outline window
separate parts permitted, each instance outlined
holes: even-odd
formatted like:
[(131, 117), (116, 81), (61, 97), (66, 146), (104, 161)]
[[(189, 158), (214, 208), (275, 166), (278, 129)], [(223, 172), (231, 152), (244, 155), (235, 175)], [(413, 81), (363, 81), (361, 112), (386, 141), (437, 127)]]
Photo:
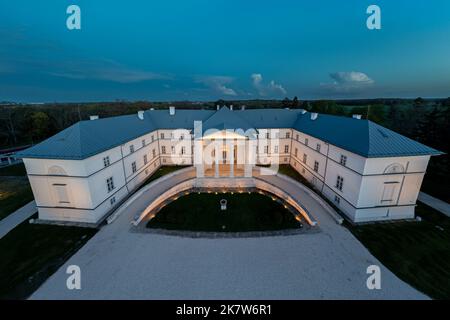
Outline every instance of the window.
[(269, 153), (269, 147), (268, 146), (264, 146), (264, 153), (267, 154)]
[(134, 150), (134, 145), (130, 145), (129, 147), (130, 151), (130, 153), (132, 153), (136, 150)]
[(163, 138), (164, 140), (164, 133), (161, 133), (160, 135), (162, 140)]
[(151, 142), (154, 142), (154, 136), (152, 134), (151, 138)]
[(290, 132), (286, 132), (286, 138), (289, 139), (290, 137)]
[(144, 161), (144, 165), (147, 164), (148, 160), (147, 155), (144, 155), (143, 157)]
[(171, 132), (171, 140), (175, 139), (174, 138), (174, 134), (175, 133)]
[(342, 191), (343, 185), (343, 181), (344, 181), (343, 177), (342, 177), (338, 175), (337, 178), (336, 184), (336, 188), (341, 191)]
[(396, 188), (397, 182), (385, 182), (382, 197), (381, 202), (389, 202), (394, 200), (394, 196)]
[(287, 145), (285, 145), (284, 149), (284, 153), (289, 153), (289, 146)]
[(182, 135), (184, 134), (180, 135), (180, 140), (184, 140), (184, 135)]
[(314, 163), (314, 171), (317, 172), (318, 172), (319, 167), (319, 163), (320, 162), (316, 161)]
[(166, 154), (166, 147), (164, 146), (161, 147), (161, 152), (162, 154)]
[(338, 206), (340, 203), (340, 197), (339, 197), (336, 195), (335, 194), (334, 201)]
[(58, 202), (59, 203), (63, 203), (67, 204), (70, 203), (67, 191), (67, 187), (66, 184), (53, 184), (53, 185)]
[(279, 139), (279, 132), (276, 132), (275, 134), (275, 138), (278, 139)]
[(109, 193), (110, 192), (115, 188), (114, 185), (113, 177), (109, 177), (109, 179), (108, 177), (106, 181), (107, 185), (107, 189)]
[(270, 138), (270, 134), (267, 130), (266, 135), (266, 139), (269, 139)]
[(110, 160), (109, 156), (107, 156), (103, 158), (104, 167), (108, 167), (110, 164)]
[(146, 147), (145, 146), (146, 143), (144, 138), (141, 142), (142, 142), (142, 147)]
[(340, 164), (344, 166), (346, 165), (347, 157), (348, 156), (342, 155), (341, 154), (340, 160)]
[(307, 155), (305, 154), (303, 154), (303, 163), (306, 164), (307, 162)]
[(156, 157), (156, 150), (154, 149), (153, 148), (152, 153), (153, 158)]
[(171, 146), (171, 154), (175, 154), (175, 147), (173, 146)]
[(298, 150), (296, 147), (294, 153), (294, 154), (296, 158), (298, 154)]
[(299, 141), (299, 136), (300, 135), (296, 134), (296, 140)]
[(308, 146), (308, 142), (309, 142), (308, 138), (305, 138), (305, 145)]
[(148, 171), (149, 173), (148, 169), (145, 169), (145, 175), (148, 175)]
[(316, 148), (316, 149), (319, 153), (321, 149), (321, 147), (320, 143), (317, 143)]
[(137, 170), (136, 166), (136, 162), (134, 160), (134, 163), (133, 161), (131, 165), (132, 169), (132, 173), (135, 173)]
[(185, 150), (185, 146), (182, 146), (181, 150), (181, 154), (184, 155), (186, 153)]
[(110, 198), (110, 202), (111, 206), (115, 204), (116, 202), (116, 198), (113, 196), (114, 197)]
[(278, 152), (278, 146), (274, 146), (274, 153), (277, 154)]

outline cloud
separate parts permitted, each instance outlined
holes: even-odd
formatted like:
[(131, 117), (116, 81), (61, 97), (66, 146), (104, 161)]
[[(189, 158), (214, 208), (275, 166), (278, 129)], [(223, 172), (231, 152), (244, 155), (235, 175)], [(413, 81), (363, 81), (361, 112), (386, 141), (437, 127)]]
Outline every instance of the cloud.
[(329, 75), (333, 82), (329, 83), (321, 83), (321, 87), (337, 92), (347, 92), (358, 91), (366, 89), (371, 86), (376, 82), (363, 72), (349, 71), (351, 72), (340, 72), (330, 73)]
[(48, 73), (54, 76), (72, 79), (88, 79), (108, 81), (122, 83), (133, 83), (150, 80), (169, 79), (169, 76), (147, 71), (139, 70), (127, 67), (111, 60), (89, 60), (87, 61), (79, 61), (66, 64), (57, 71), (50, 72)]
[(254, 87), (257, 91), (259, 95), (263, 96), (272, 95), (285, 95), (287, 92), (281, 84), (277, 84), (274, 80), (271, 80), (268, 84), (264, 84), (262, 74), (258, 73), (255, 73), (251, 75), (252, 81)]
[(224, 95), (235, 96), (237, 95), (236, 91), (226, 85), (230, 84), (234, 79), (232, 77), (222, 76), (199, 76), (201, 77), (196, 77), (196, 82), (201, 83), (212, 89), (217, 92)]

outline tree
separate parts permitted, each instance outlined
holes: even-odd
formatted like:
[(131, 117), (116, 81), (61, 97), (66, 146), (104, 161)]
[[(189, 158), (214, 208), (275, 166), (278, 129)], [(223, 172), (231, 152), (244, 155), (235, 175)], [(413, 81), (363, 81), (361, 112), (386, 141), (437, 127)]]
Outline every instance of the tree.
[(41, 111), (36, 111), (38, 112), (33, 112), (31, 116), (32, 136), (37, 139), (40, 140), (45, 138), (48, 136), (50, 125), (50, 119), (46, 113)]
[(295, 96), (292, 101), (291, 106), (294, 108), (298, 108), (300, 104), (297, 96)]
[(376, 105), (369, 105), (368, 108), (367, 115), (368, 119), (379, 124), (383, 124), (385, 120), (385, 106), (383, 105), (378, 104)]
[(283, 99), (282, 102), (282, 106), (285, 108), (289, 108), (291, 106), (291, 102), (289, 98), (287, 97)]

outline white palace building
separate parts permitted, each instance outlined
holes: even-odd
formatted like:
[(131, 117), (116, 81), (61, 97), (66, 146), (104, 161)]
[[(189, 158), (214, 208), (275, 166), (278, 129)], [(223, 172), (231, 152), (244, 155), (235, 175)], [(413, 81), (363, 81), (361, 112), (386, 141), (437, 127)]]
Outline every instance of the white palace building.
[(38, 144), (17, 154), (24, 162), (38, 208), (40, 220), (98, 224), (109, 215), (161, 166), (174, 165), (195, 166), (197, 179), (207, 179), (218, 182), (222, 179), (251, 178), (256, 167), (266, 165), (276, 171), (279, 163), (289, 165), (310, 182), (316, 192), (335, 204), (351, 222), (361, 222), (414, 218), (414, 208), (430, 156), (442, 153), (358, 116), (345, 117), (313, 113), (300, 109), (246, 109), (234, 110), (231, 106), (208, 110), (175, 110), (174, 106), (166, 110), (154, 110), (140, 111), (136, 114), (99, 119), (96, 115), (89, 120), (79, 122)]

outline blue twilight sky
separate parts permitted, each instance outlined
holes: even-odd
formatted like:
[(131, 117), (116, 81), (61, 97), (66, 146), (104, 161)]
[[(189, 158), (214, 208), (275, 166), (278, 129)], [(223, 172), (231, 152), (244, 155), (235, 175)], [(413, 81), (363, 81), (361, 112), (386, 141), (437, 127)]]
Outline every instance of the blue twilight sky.
[[(450, 0), (320, 0), (316, 1), (214, 0), (167, 0), (161, 1), (67, 0), (0, 0), (0, 100), (31, 102), (58, 101), (90, 101), (123, 99), (132, 100), (195, 100), (281, 98), (297, 96), (301, 99), (395, 97), (450, 97)], [(369, 30), (366, 26), (366, 9), (371, 4), (380, 5), (382, 15), (382, 30)], [(66, 25), (66, 9), (72, 3), (81, 7), (81, 30), (67, 30)]]

